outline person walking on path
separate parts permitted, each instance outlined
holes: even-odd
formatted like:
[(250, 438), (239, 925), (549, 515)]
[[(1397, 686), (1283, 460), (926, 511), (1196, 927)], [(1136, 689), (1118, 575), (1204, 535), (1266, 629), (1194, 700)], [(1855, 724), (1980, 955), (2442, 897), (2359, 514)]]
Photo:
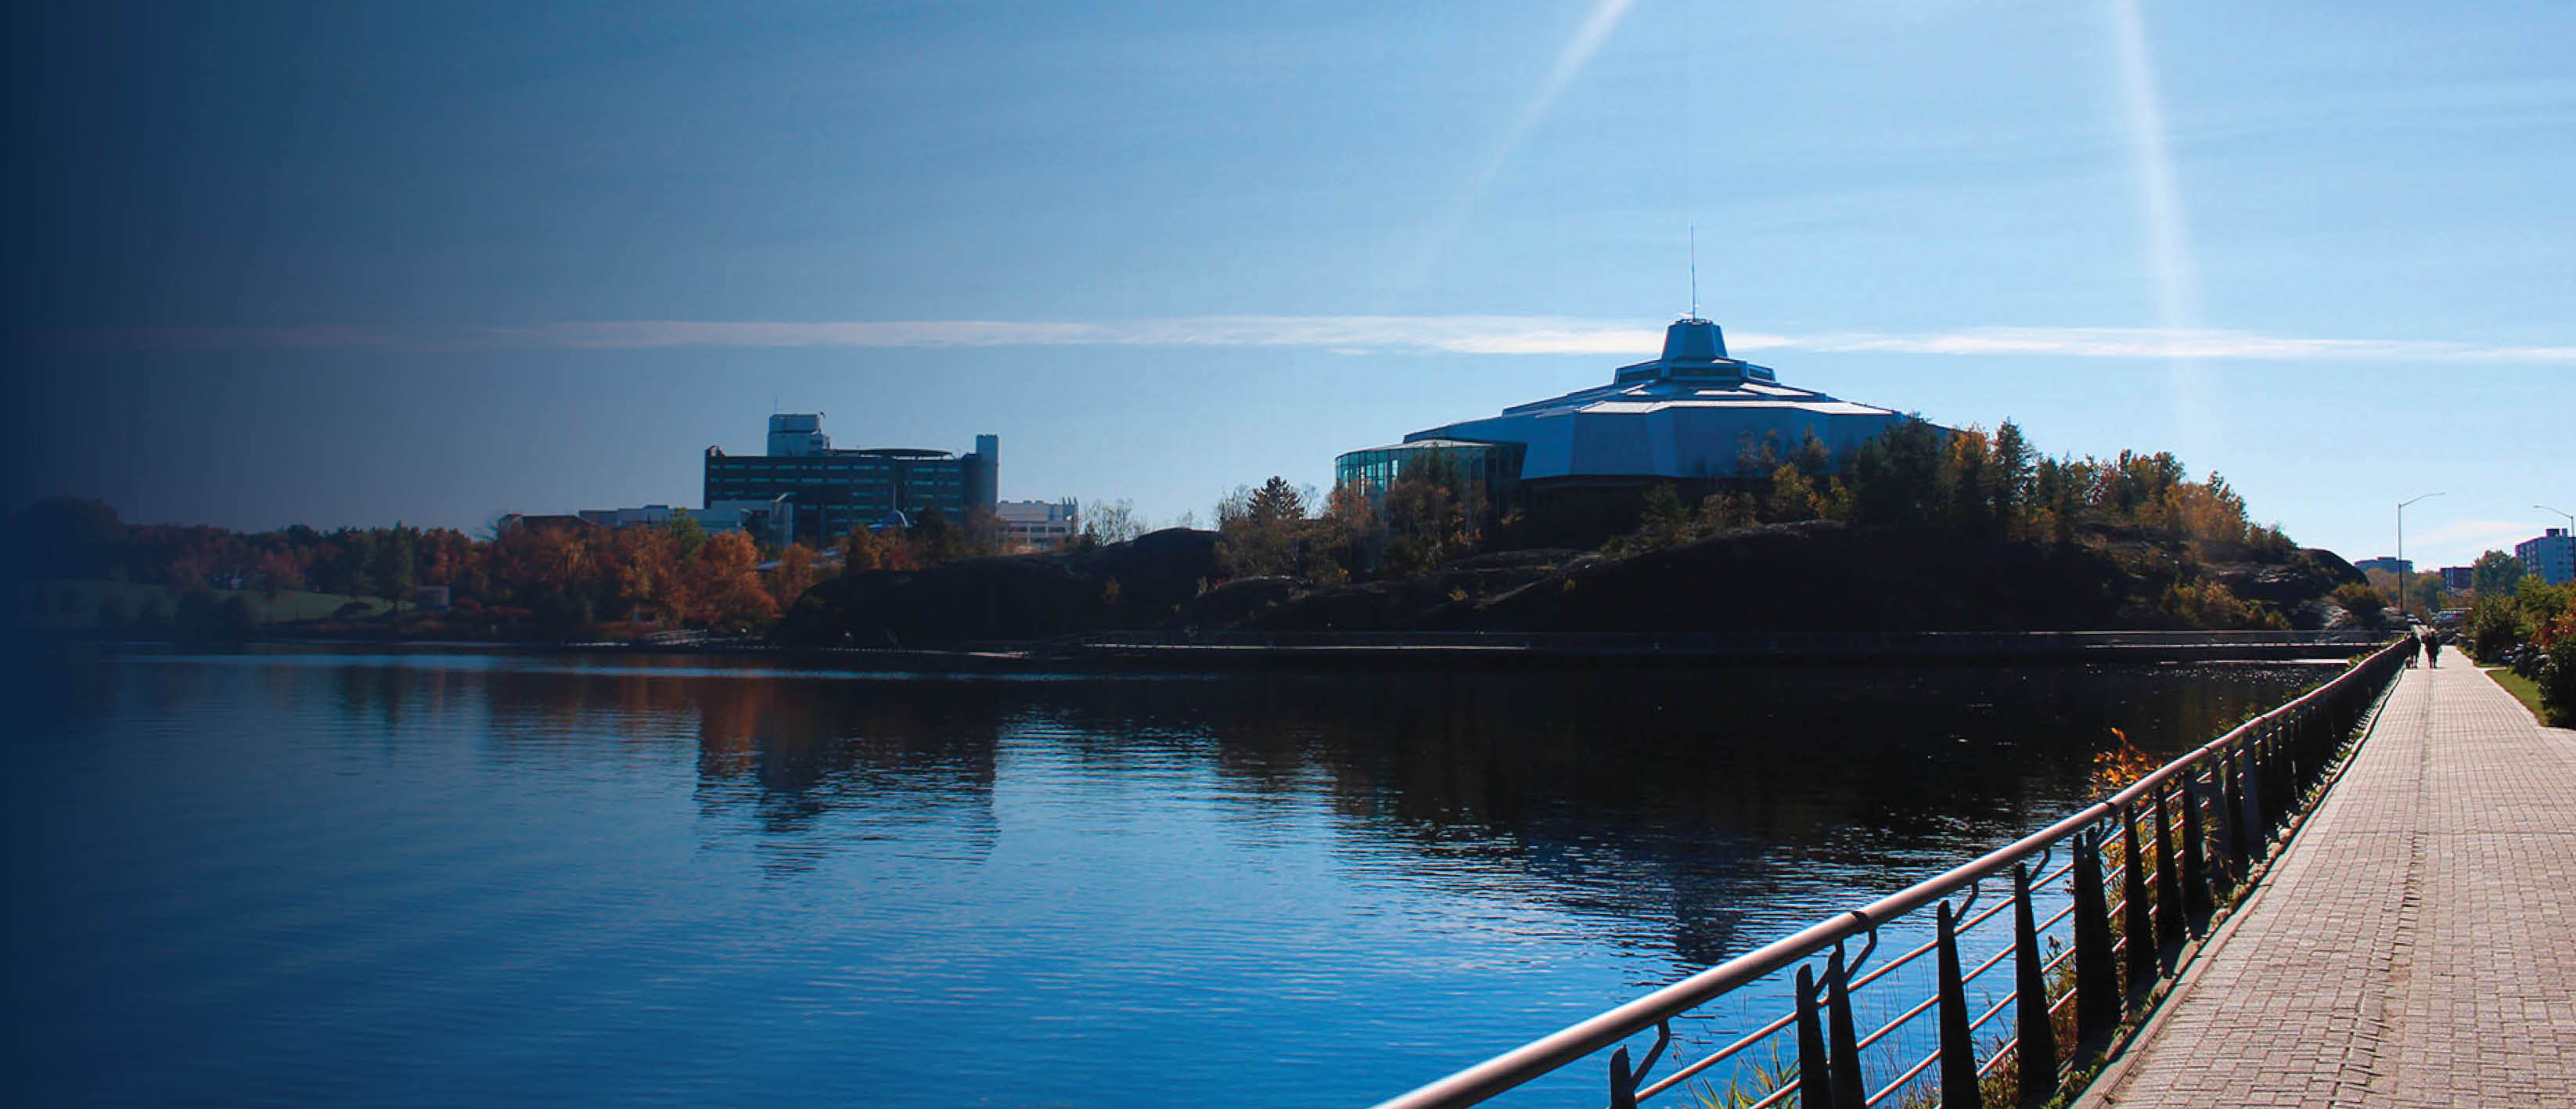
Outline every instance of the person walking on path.
[(2435, 629), (2428, 627), (2422, 631), (2419, 641), (2426, 667), (2438, 667), (2438, 656), (2441, 646), (2440, 633)]

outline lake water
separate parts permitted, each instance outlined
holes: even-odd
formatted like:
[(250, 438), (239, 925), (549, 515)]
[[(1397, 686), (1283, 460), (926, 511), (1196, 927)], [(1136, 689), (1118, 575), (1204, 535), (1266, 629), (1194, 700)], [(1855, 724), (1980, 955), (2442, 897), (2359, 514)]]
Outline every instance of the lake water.
[[(975, 678), (836, 674), (726, 658), (303, 649), (224, 654), (46, 652), (19, 655), (4, 800), (10, 836), (8, 1089), (25, 1105), (1367, 1105), (1970, 857), (2080, 806), (2090, 759), (2117, 726), (2149, 751), (2179, 751), (2331, 674), (2317, 665), (1750, 667), (1543, 672)], [(1587, 1067), (1506, 1104), (1598, 1104), (1600, 1075)]]

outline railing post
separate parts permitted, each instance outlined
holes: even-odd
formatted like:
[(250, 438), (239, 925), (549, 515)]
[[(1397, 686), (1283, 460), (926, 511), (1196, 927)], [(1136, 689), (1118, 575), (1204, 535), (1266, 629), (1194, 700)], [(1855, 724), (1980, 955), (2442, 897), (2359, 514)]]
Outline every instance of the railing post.
[(2226, 753), (2222, 751), (2209, 767), (2210, 783), (2205, 802), (2212, 825), (2214, 839), (2206, 845), (2209, 882), (2213, 913), (2217, 902), (2233, 891), (2241, 873), (2229, 845), (2236, 819), (2233, 797), (2233, 784)]
[(2157, 968), (2155, 926), (2151, 914), (2145, 875), (2144, 850), (2134, 806), (2122, 809), (2125, 869), (2123, 890), (2127, 975), (2126, 988), (2134, 1001), (2142, 1001), (2155, 978)]
[(1936, 921), (1938, 968), (1938, 1025), (1943, 1109), (1982, 1109), (1982, 1096), (1956, 941), (1954, 916), (1947, 900), (1938, 905)]
[(2223, 812), (2224, 840), (2228, 863), (2228, 887), (2232, 890), (2245, 882), (2250, 875), (2250, 848), (2245, 823), (2243, 783), (2238, 768), (2238, 750), (2230, 749), (2221, 752), (2217, 769), (2222, 785), (2220, 804)]
[(2308, 787), (2320, 777), (2323, 763), (2325, 730), (2319, 726), (2316, 717), (2304, 706), (2293, 709), (2292, 715), (2296, 738), (2295, 748), (2297, 753), (2293, 766), (2295, 778), (2292, 799), (2294, 804), (2307, 793)]
[(2247, 841), (2249, 874), (2251, 862), (2268, 858), (2271, 847), (2269, 827), (2264, 814), (2259, 762), (2257, 752), (2260, 739), (2259, 732), (2240, 751), (2238, 756), (2242, 811), (2244, 816), (2244, 835)]
[(2186, 934), (2185, 917), (2172, 814), (2168, 802), (2168, 790), (2161, 786), (2153, 790), (2154, 800), (2153, 818), (2156, 828), (2157, 868), (2155, 880), (2155, 894), (2157, 931), (2156, 942), (2159, 947), (2178, 943)]
[(2296, 731), (2297, 723), (2294, 715), (2276, 725), (2269, 755), (2273, 768), (2269, 804), (2271, 824), (2276, 827), (2285, 824), (2294, 813), (2298, 797), (2297, 782)]
[(2058, 1061), (2054, 1030), (2049, 1010), (2049, 999), (2038, 942), (2027, 865), (2016, 864), (2014, 874), (2015, 956), (2017, 975), (2018, 1044), (2016, 1058), (2020, 1102), (2028, 1106), (2046, 1101), (2056, 1093)]
[(1637, 1109), (1636, 1090), (1638, 1078), (1631, 1069), (1628, 1049), (1624, 1045), (1614, 1052), (1610, 1061), (1610, 1109)]
[(2210, 891), (2206, 858), (2201, 795), (2197, 783), (2198, 767), (2182, 775), (2181, 800), (2181, 816), (2183, 827), (2183, 907), (2187, 915), (2196, 920), (2213, 912), (2215, 907)]
[(2099, 837), (2089, 831), (2077, 835), (2073, 883), (2075, 958), (2079, 1038), (2092, 1050), (2117, 1027), (2120, 1013), (2119, 989), (2101, 861)]
[(1829, 1066), (1815, 998), (1815, 983), (1811, 968), (1803, 965), (1798, 969), (1796, 998), (1798, 1055), (1798, 1103), (1802, 1109), (1836, 1109), (1829, 1081)]
[(2261, 820), (2258, 826), (2265, 841), (2264, 854), (2270, 855), (2272, 832), (2284, 814), (2284, 803), (2287, 793), (2282, 771), (2285, 760), (2281, 752), (2280, 723), (2274, 720), (2261, 729), (2260, 744), (2256, 751), (2256, 771), (2260, 782)]
[(1828, 997), (1827, 1030), (1830, 1043), (1830, 1079), (1835, 1105), (1840, 1109), (1864, 1109), (1865, 1097), (1852, 1008), (1847, 986), (1847, 973), (1841, 945), (1837, 943), (1827, 965), (1827, 989)]

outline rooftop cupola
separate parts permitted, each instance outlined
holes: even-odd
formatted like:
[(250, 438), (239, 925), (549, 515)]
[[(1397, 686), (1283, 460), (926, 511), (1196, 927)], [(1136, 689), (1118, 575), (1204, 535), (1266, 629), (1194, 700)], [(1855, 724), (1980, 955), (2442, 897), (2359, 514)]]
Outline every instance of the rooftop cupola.
[(1747, 381), (1776, 382), (1773, 370), (1729, 358), (1720, 326), (1695, 314), (1685, 316), (1669, 325), (1660, 358), (1619, 368), (1614, 375), (1614, 383), (1625, 385), (1662, 381), (1689, 388), (1730, 387)]
[(1666, 363), (1708, 362), (1727, 358), (1722, 329), (1711, 321), (1693, 316), (1685, 316), (1668, 326), (1661, 359)]

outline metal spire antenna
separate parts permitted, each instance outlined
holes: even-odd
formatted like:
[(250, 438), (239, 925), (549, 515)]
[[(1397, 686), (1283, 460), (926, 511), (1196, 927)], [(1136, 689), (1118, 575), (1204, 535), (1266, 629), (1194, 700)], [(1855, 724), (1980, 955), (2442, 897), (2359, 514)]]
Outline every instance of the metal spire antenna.
[(1694, 223), (1690, 228), (1690, 319), (1700, 319), (1700, 301), (1697, 293), (1696, 272), (1696, 231)]
[(1700, 315), (1700, 224), (1690, 224), (1690, 317), (1696, 321)]

